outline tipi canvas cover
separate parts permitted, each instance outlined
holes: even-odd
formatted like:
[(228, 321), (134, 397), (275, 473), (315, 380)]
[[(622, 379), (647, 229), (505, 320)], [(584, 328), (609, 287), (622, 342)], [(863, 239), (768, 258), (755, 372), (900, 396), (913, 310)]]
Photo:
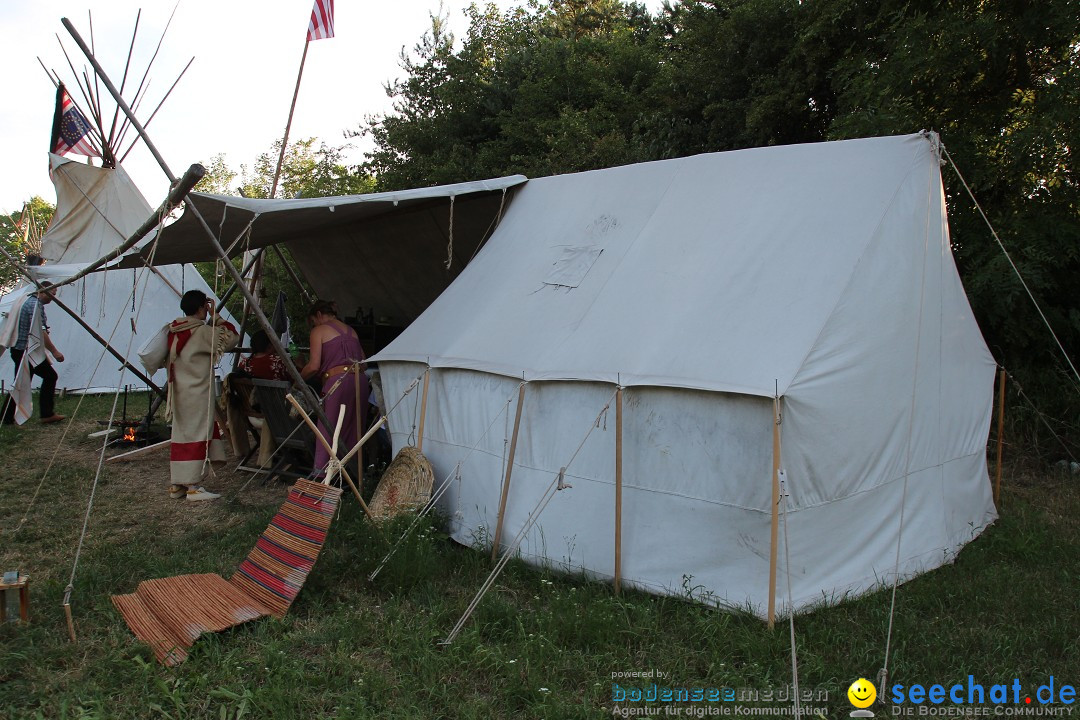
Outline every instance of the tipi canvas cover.
[[(53, 270), (54, 266), (72, 266), (74, 270), (101, 257), (125, 241), (154, 212), (122, 168), (111, 169), (96, 167), (50, 154), (50, 171), (57, 195), (56, 211), (47, 232), (41, 237), (41, 254), (48, 263), (39, 270), (39, 279), (62, 280)], [(163, 326), (180, 315), (179, 300), (185, 290), (198, 289), (212, 293), (194, 266), (170, 265), (166, 266), (96, 272), (58, 290), (56, 296), (138, 368), (137, 350)], [(89, 391), (114, 389), (121, 384), (120, 363), (59, 307), (52, 305), (47, 308), (51, 339), (65, 356), (65, 363), (56, 366), (59, 387)], [(5, 307), (20, 293), (31, 292), (24, 284), (2, 299)], [(122, 384), (143, 385), (129, 371), (123, 375)], [(162, 388), (165, 381), (164, 370), (151, 379)], [(0, 373), (9, 378), (12, 368), (9, 360)]]
[[(616, 385), (624, 388), (622, 419), (621, 577), (623, 584), (767, 612), (772, 547), (774, 396), (781, 408), (779, 464), (787, 499), (778, 505), (776, 607), (797, 609), (868, 590), (940, 566), (995, 519), (985, 460), (995, 366), (972, 315), (950, 251), (936, 135), (918, 135), (742, 150), (531, 180), (517, 192), (491, 240), (449, 288), (398, 339), (376, 356), (388, 406), (430, 367), (426, 412), (416, 391), (389, 416), (395, 449), (416, 440), (419, 415), (424, 414), (423, 450), (449, 488), (440, 500), (455, 540), (510, 545), (564, 467), (563, 483), (519, 547), (522, 558), (612, 578), (615, 560)], [(501, 537), (494, 537), (521, 382), (524, 396)]]

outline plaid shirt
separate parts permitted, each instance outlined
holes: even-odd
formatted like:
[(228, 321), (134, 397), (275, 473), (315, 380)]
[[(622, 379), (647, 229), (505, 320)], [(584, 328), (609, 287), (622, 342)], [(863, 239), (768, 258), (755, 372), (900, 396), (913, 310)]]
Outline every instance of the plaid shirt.
[[(34, 313), (40, 303), (35, 293), (27, 298), (21, 309), (19, 317), (18, 335), (13, 349), (20, 350), (25, 350), (27, 345), (28, 338)], [(43, 325), (45, 324), (45, 311), (44, 306), (41, 306), (41, 313)]]

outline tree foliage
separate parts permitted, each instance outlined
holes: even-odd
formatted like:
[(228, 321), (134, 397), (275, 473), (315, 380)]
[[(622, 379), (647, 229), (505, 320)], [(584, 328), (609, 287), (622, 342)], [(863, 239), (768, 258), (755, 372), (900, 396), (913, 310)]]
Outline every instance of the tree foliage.
[[(386, 87), (394, 109), (357, 130), (375, 141), (364, 167), (384, 190), (517, 173), (537, 176), (736, 148), (936, 130), (1071, 356), (1080, 359), (1080, 317), (1073, 284), (1080, 268), (1080, 215), (1076, 155), (1080, 142), (1080, 3), (1074, 0), (1039, 3), (996, 3), (979, 0), (689, 0), (669, 3), (654, 17), (640, 5), (609, 0), (532, 0), (528, 6), (500, 13), (494, 6), (470, 8), (466, 35), (459, 44), (446, 30), (447, 17), (433, 16), (431, 28), (402, 60), (405, 78)], [(1035, 309), (956, 172), (943, 167), (956, 258), (974, 310), (995, 357), (1048, 389), (1067, 381), (1071, 392), (1046, 391), (1043, 396), (1060, 416), (1080, 420), (1080, 388)]]
[[(344, 154), (348, 146), (331, 147), (313, 137), (290, 142), (283, 159), (276, 196), (281, 198), (320, 197), (367, 193), (374, 189), (374, 182), (368, 175), (350, 170), (344, 163)], [(241, 164), (239, 173), (229, 166), (223, 154), (214, 155), (207, 165), (207, 173), (195, 189), (201, 192), (239, 195), (252, 198), (269, 198), (282, 143), (277, 139), (268, 151), (260, 154), (251, 165)], [(233, 183), (239, 177), (239, 184)]]
[[(46, 230), (55, 210), (54, 206), (38, 196), (34, 196), (21, 211), (0, 215), (0, 243), (10, 255), (23, 263), (28, 254), (40, 252), (40, 237)], [(13, 268), (7, 260), (0, 261), (0, 292), (6, 291), (19, 282), (20, 276), (17, 269)]]

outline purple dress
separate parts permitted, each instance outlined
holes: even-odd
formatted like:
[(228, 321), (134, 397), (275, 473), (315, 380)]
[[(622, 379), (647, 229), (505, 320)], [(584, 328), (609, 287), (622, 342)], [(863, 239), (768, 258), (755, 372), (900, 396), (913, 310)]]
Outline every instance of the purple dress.
[[(358, 438), (364, 431), (363, 424), (366, 420), (368, 400), (370, 393), (370, 384), (366, 374), (360, 373), (360, 403), (361, 427), (357, 428), (356, 389), (356, 375), (352, 372), (344, 372), (323, 380), (323, 407), (331, 426), (328, 431), (320, 421), (318, 427), (328, 442), (332, 443), (333, 434), (342, 405), (346, 407), (338, 444), (338, 456), (343, 457), (355, 445)], [(328, 371), (366, 359), (358, 339), (335, 324), (335, 330), (342, 334), (323, 342), (321, 349), (321, 361), (319, 370), (321, 377)], [(318, 474), (322, 476), (330, 456), (321, 442), (315, 442), (315, 467)]]

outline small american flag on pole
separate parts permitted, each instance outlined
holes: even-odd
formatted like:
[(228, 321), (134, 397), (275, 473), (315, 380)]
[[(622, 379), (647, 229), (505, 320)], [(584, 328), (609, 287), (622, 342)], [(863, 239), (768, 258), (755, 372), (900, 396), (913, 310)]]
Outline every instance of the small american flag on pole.
[(91, 126), (84, 116), (75, 105), (62, 83), (57, 87), (56, 105), (54, 117), (50, 151), (63, 156), (69, 152), (88, 156), (100, 157), (100, 153), (92, 144), (89, 137)]
[(308, 29), (307, 40), (310, 41), (334, 37), (333, 0), (315, 0)]

